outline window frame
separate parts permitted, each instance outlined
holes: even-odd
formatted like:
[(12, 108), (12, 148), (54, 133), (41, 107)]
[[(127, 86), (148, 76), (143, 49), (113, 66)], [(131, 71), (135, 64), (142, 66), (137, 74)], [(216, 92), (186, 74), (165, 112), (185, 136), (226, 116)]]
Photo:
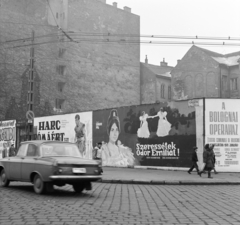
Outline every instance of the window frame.
[[(28, 144), (21, 144), (21, 146), (19, 148), (16, 156), (21, 157), (25, 157), (27, 152), (28, 146)], [(21, 151), (25, 151), (23, 152), (25, 153), (21, 154), (22, 152)], [(22, 149), (25, 147), (25, 149), (23, 150)]]
[[(38, 149), (36, 145), (32, 143), (29, 143), (27, 149), (26, 153), (26, 157), (34, 158), (35, 157), (39, 157), (40, 156), (39, 153)], [(35, 155), (34, 156), (30, 155), (28, 155), (28, 151), (30, 146), (34, 146), (35, 148)]]
[(171, 100), (171, 86), (169, 84), (168, 89), (168, 99)]
[(238, 89), (238, 78), (236, 77), (232, 78), (230, 78), (230, 90), (233, 91), (237, 91)]
[(165, 99), (165, 84), (161, 84), (161, 98), (164, 99)]

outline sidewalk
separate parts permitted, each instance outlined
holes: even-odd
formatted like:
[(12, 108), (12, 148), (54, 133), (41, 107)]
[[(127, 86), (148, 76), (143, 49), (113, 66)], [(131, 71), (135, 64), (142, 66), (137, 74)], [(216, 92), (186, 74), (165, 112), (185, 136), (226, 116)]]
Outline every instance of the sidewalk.
[(212, 179), (207, 178), (208, 174), (202, 174), (202, 178), (194, 171), (190, 174), (187, 173), (187, 169), (184, 171), (171, 171), (162, 169), (151, 169), (143, 168), (145, 169), (139, 168), (125, 168), (107, 167), (103, 167), (103, 171), (102, 179), (98, 182), (107, 183), (135, 184), (161, 185), (221, 185), (231, 185), (235, 184), (236, 185), (240, 185), (240, 173), (220, 173), (216, 174), (212, 173)]

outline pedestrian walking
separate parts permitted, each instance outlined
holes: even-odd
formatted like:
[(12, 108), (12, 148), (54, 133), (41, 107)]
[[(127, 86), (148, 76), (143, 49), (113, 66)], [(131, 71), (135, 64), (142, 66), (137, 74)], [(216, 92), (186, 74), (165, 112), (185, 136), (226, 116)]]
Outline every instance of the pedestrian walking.
[(100, 142), (98, 143), (97, 144), (94, 148), (93, 151), (93, 159), (98, 159), (96, 160), (101, 159), (102, 145), (102, 143)]
[(15, 148), (14, 149), (14, 144), (12, 144), (9, 149), (9, 157), (12, 157), (16, 155)]
[(192, 162), (192, 166), (191, 167), (188, 171), (188, 172), (190, 175), (192, 171), (194, 168), (198, 171), (196, 172), (199, 173), (199, 170), (197, 162), (198, 162), (197, 151), (198, 147), (194, 146), (193, 148), (192, 159), (191, 157)]
[(94, 147), (93, 152), (93, 159), (97, 161), (98, 161), (99, 164), (101, 168), (101, 173), (103, 173), (102, 164), (102, 142), (100, 142)]
[(215, 168), (216, 161), (216, 157), (214, 152), (214, 148), (215, 146), (213, 143), (211, 146), (210, 144), (210, 148), (213, 150), (214, 156), (214, 162), (213, 169), (215, 174), (219, 174), (218, 173)]
[(2, 151), (2, 158), (6, 158), (7, 156), (7, 148), (5, 146), (4, 149)]
[(214, 153), (212, 149), (209, 145), (210, 144), (206, 144), (205, 147), (205, 149), (203, 153), (203, 161), (205, 164), (205, 165), (204, 169), (198, 173), (200, 177), (203, 172), (203, 171), (204, 170), (208, 172), (208, 178), (214, 178), (211, 175), (211, 170), (213, 169), (214, 165)]

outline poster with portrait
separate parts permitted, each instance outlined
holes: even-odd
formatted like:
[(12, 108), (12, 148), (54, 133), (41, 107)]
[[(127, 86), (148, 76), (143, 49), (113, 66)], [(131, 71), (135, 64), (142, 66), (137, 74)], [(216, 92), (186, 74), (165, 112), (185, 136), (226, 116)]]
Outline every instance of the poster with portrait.
[(240, 118), (240, 108), (238, 99), (205, 99), (205, 128), (206, 134), (205, 139), (205, 143), (213, 144), (215, 145), (214, 150), (216, 161), (215, 167), (217, 171), (230, 172), (240, 172), (240, 128), (239, 124)]
[(102, 149), (102, 154), (103, 166), (117, 166), (130, 167), (138, 165), (145, 166), (185, 167), (191, 166), (191, 159), (192, 147), (196, 145), (196, 130), (195, 107), (189, 106), (186, 100), (181, 102), (163, 103), (124, 107), (112, 109), (93, 111), (93, 144), (95, 145), (99, 142), (103, 142)]
[(79, 150), (83, 157), (88, 159), (92, 158), (92, 112), (83, 112), (79, 113), (75, 113), (62, 115), (49, 116), (45, 117), (39, 117), (34, 119), (34, 126), (37, 130), (37, 138), (40, 140), (56, 140), (70, 142), (74, 143), (78, 146)]
[(12, 144), (13, 144), (15, 148), (16, 136), (16, 120), (10, 120), (6, 121), (0, 121), (0, 158), (7, 157), (9, 154), (9, 149)]

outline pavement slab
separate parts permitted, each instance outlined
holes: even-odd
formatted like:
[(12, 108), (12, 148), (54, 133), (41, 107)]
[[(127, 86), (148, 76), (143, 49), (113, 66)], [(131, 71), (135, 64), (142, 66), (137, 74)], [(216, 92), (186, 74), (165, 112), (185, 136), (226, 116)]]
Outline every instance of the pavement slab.
[(187, 171), (180, 170), (180, 171), (176, 170), (172, 170), (145, 168), (146, 167), (140, 168), (127, 168), (107, 167), (103, 167), (103, 171), (102, 179), (97, 182), (108, 183), (113, 183), (134, 184), (138, 184), (161, 185), (240, 185), (240, 173), (220, 173), (216, 174), (212, 173), (212, 179), (209, 179), (207, 174), (202, 174), (201, 178), (195, 171), (188, 175)]

